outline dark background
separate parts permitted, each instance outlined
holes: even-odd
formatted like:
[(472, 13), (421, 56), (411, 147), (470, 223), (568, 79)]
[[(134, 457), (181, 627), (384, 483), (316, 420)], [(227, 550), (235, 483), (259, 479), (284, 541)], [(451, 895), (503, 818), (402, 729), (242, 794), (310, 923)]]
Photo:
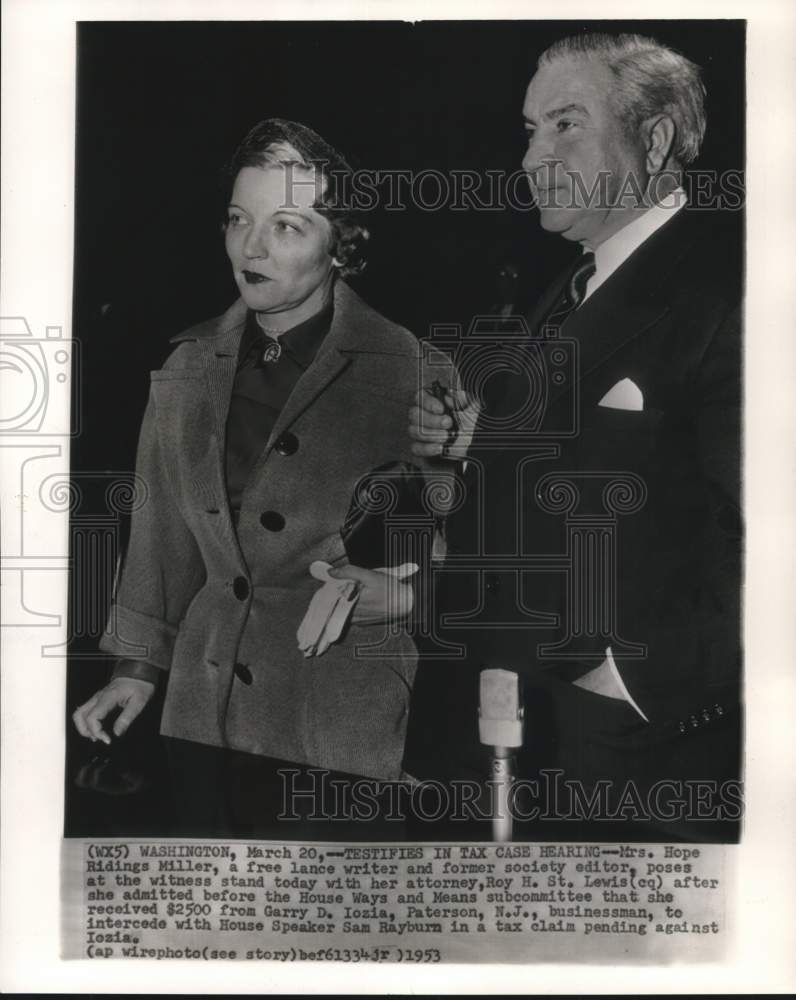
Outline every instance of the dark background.
[[(219, 314), (237, 297), (219, 227), (223, 202), (220, 173), (240, 139), (256, 121), (269, 117), (293, 118), (311, 126), (360, 167), (373, 170), (517, 170), (524, 152), (521, 104), (538, 55), (556, 38), (586, 30), (639, 31), (677, 48), (703, 68), (708, 92), (708, 131), (698, 170), (741, 170), (744, 144), (744, 22), (712, 21), (379, 22), (269, 23), (141, 22), (83, 23), (78, 26), (74, 335), (81, 343), (81, 432), (72, 445), (73, 476), (100, 472), (86, 481), (81, 516), (104, 513), (104, 482), (116, 471), (133, 469), (135, 442), (148, 391), (150, 369), (160, 366), (169, 351), (168, 338), (195, 322)], [(355, 287), (376, 309), (423, 336), (432, 322), (464, 322), (493, 302), (496, 265), (509, 258), (526, 274), (525, 284), (541, 289), (572, 253), (572, 246), (539, 230), (534, 213), (410, 210), (372, 212), (368, 220), (372, 233), (368, 266)], [(95, 751), (68, 729), (66, 835), (163, 832), (155, 819), (164, 807), (158, 782), (146, 776), (158, 772), (156, 705), (113, 752), (124, 773), (142, 774), (149, 785), (136, 795), (100, 795), (102, 761), (82, 774), (80, 791), (73, 780)], [(92, 658), (100, 630), (83, 627), (74, 639), (68, 694), (69, 712), (107, 679), (109, 662)], [(109, 586), (73, 579), (72, 597), (98, 606), (81, 620), (104, 621)]]

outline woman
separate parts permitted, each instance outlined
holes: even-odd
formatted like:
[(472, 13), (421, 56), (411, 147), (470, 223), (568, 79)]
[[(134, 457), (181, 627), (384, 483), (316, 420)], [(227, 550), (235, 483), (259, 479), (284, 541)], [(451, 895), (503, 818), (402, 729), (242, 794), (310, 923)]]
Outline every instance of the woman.
[[(405, 414), (421, 382), (447, 376), (440, 356), (425, 376), (416, 339), (369, 308), (343, 280), (361, 269), (368, 232), (345, 206), (343, 195), (352, 171), (342, 156), (305, 125), (274, 119), (257, 124), (233, 157), (225, 245), (241, 297), (224, 315), (181, 334), (163, 368), (152, 373), (151, 393), (141, 432), (136, 469), (150, 490), (147, 502), (134, 515), (129, 546), (102, 649), (121, 658), (111, 681), (72, 716), (82, 736), (110, 743), (102, 719), (121, 707), (112, 732), (121, 736), (152, 696), (157, 682), (169, 675), (160, 731), (174, 739), (382, 779), (399, 779), (410, 691), (416, 666), (416, 649), (406, 627), (391, 628), (377, 658), (355, 656), (355, 648), (379, 638), (373, 623), (404, 622), (414, 600), (410, 584), (392, 581), (383, 573), (346, 564), (340, 532), (358, 482), (372, 470), (393, 462), (423, 463), (411, 454)], [(318, 559), (339, 566), (331, 575), (358, 581), (359, 595), (349, 630), (321, 656), (304, 658), (295, 635), (318, 584), (308, 569)]]

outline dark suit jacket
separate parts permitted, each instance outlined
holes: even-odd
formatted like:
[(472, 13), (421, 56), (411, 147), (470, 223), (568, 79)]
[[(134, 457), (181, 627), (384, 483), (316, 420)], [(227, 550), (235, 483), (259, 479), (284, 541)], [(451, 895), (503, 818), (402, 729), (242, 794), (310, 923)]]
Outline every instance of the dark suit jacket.
[[(643, 760), (644, 778), (731, 774), (738, 766), (721, 740), (710, 738), (737, 715), (740, 685), (740, 306), (742, 282), (739, 242), (729, 225), (705, 214), (683, 210), (642, 244), (565, 322), (557, 339), (547, 340), (535, 327), (562, 290), (556, 281), (529, 319), (531, 342), (510, 349), (529, 356), (538, 377), (535, 387), (517, 374), (488, 380), (485, 391), (492, 432), (481, 419), (466, 472), (468, 503), (449, 523), (449, 572), (440, 576), (440, 612), (459, 620), (439, 630), (444, 639), (466, 643), (468, 658), (443, 665), (429, 660), (419, 676), (410, 728), (407, 769), (422, 773), (430, 755), (428, 706), (434, 712), (436, 772), (460, 773), (468, 760), (476, 767), (477, 673), (484, 666), (518, 670), (528, 681), (528, 744), (538, 747), (536, 764), (599, 761), (605, 777), (637, 776), (630, 763)], [(610, 644), (627, 690), (650, 722), (645, 722), (629, 704), (573, 688), (571, 680), (601, 663)], [(628, 377), (643, 392), (643, 411), (611, 409), (597, 404), (615, 384)], [(586, 587), (576, 561), (589, 561), (600, 577)], [(502, 415), (503, 438), (493, 429)], [(515, 417), (525, 401), (525, 417)]]

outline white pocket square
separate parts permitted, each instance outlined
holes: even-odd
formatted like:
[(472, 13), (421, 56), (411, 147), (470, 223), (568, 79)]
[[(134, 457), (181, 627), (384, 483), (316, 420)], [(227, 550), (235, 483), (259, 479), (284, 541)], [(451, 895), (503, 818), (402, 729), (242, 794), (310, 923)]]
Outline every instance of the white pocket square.
[(629, 378), (624, 378), (615, 384), (598, 403), (599, 406), (610, 408), (633, 411), (642, 411), (644, 407), (644, 400), (642, 392), (636, 384)]

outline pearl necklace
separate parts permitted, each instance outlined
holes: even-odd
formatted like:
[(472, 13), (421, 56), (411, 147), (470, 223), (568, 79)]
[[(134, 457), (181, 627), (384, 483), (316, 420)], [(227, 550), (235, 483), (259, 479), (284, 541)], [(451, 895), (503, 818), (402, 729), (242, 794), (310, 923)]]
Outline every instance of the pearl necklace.
[(283, 331), (276, 330), (265, 325), (261, 321), (259, 314), (255, 314), (256, 321), (262, 332), (266, 334), (270, 341), (263, 350), (262, 357), (262, 362), (271, 363), (278, 361), (281, 356), (282, 350), (282, 346), (278, 338)]
[(273, 328), (266, 325), (262, 322), (260, 314), (255, 313), (256, 322), (262, 331), (271, 337), (275, 338), (281, 335), (284, 331)]

